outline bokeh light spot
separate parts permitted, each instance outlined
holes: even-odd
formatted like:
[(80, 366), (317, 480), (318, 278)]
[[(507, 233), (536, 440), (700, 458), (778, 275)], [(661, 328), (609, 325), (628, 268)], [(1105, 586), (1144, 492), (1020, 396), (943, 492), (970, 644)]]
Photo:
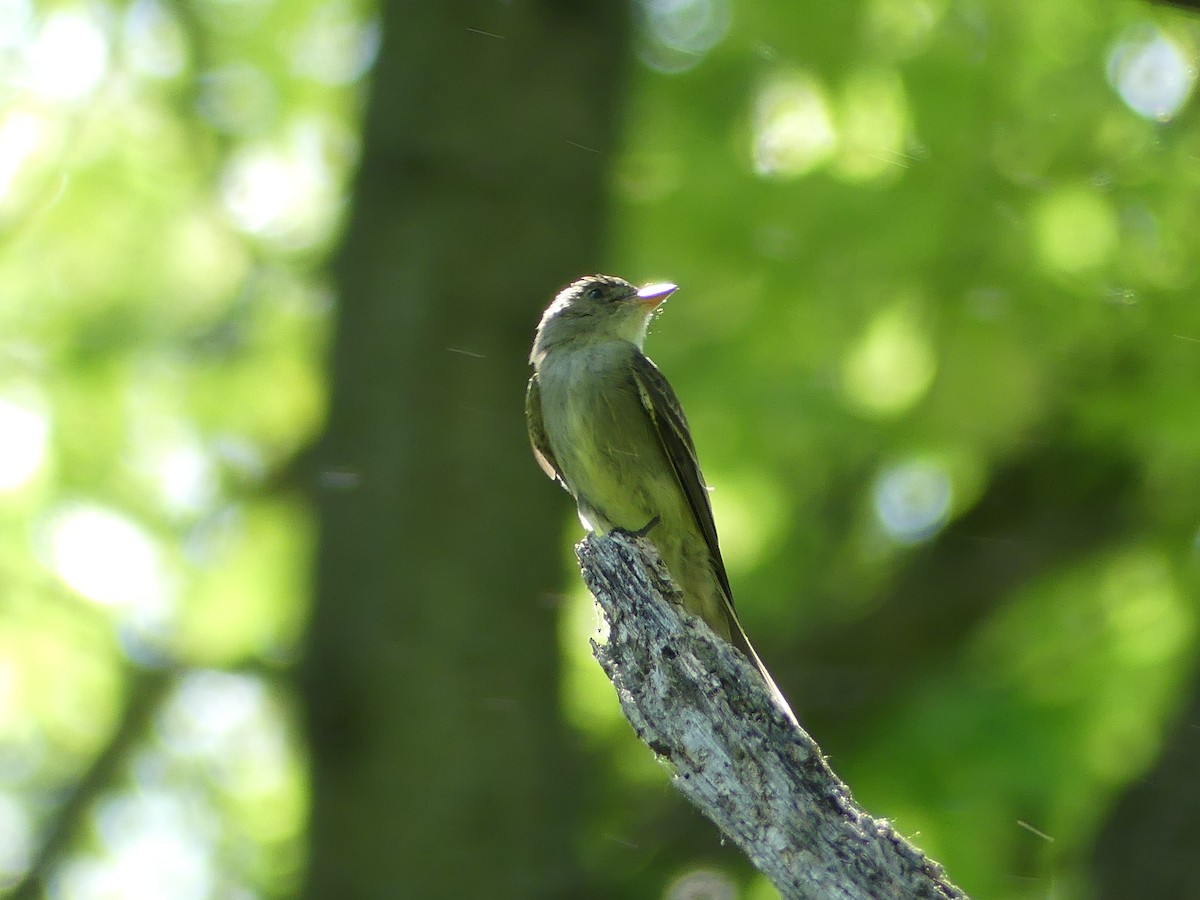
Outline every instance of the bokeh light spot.
[(664, 900), (736, 900), (739, 893), (736, 883), (726, 874), (712, 869), (702, 868), (686, 872), (669, 885), (664, 894)]
[(731, 573), (750, 570), (760, 563), (782, 536), (783, 523), (787, 521), (787, 512), (782, 493), (777, 483), (759, 473), (745, 470), (735, 473), (714, 473), (713, 484), (718, 485), (711, 490), (710, 499), (722, 541), (722, 554)]
[(269, 78), (259, 67), (245, 63), (233, 63), (204, 73), (199, 79), (200, 88), (198, 106), (201, 115), (219, 130), (234, 134), (254, 134), (260, 132), (275, 120), (280, 99)]
[(244, 232), (273, 241), (292, 249), (308, 247), (328, 236), (333, 223), (337, 191), (329, 170), (322, 129), (313, 123), (297, 123), (291, 130), (288, 141), (279, 147), (262, 144), (249, 146), (235, 153), (224, 174), (221, 187), (222, 198), (231, 218)]
[(1116, 215), (1107, 200), (1095, 190), (1084, 187), (1068, 187), (1053, 192), (1043, 197), (1033, 216), (1035, 238), (1040, 256), (1046, 267), (1070, 274), (1076, 274), (1102, 265), (1109, 257), (1117, 245), (1118, 227)]
[(1190, 645), (1194, 634), (1195, 619), (1181, 600), (1171, 574), (1170, 566), (1157, 554), (1130, 553), (1109, 570), (1102, 588), (1108, 627), (1117, 657), (1124, 663), (1137, 666), (1154, 665), (1176, 657)]
[(904, 150), (908, 129), (907, 101), (902, 83), (893, 71), (858, 71), (847, 83), (839, 110), (839, 146), (836, 167), (838, 174), (850, 181), (868, 181), (900, 174), (908, 164)]
[(52, 569), (67, 586), (81, 595), (101, 605), (138, 612), (149, 612), (160, 609), (166, 599), (167, 588), (166, 577), (156, 542), (147, 532), (124, 515), (97, 505), (79, 503), (60, 510), (52, 515), (47, 529), (49, 561)]
[(1108, 80), (1126, 105), (1137, 114), (1152, 120), (1168, 121), (1180, 111), (1192, 92), (1197, 73), (1195, 63), (1177, 43), (1155, 26), (1142, 24), (1126, 32), (1113, 46), (1108, 57), (1107, 72)]
[(381, 37), (378, 24), (363, 21), (349, 4), (334, 2), (317, 7), (312, 13), (309, 22), (296, 41), (293, 56), (293, 70), (326, 84), (337, 85), (353, 82), (366, 72), (376, 57)]
[(837, 146), (837, 136), (825, 90), (811, 75), (793, 72), (774, 76), (759, 92), (755, 102), (752, 156), (755, 170), (759, 175), (793, 179), (807, 173), (831, 157)]
[(843, 389), (848, 400), (861, 410), (876, 415), (895, 415), (903, 412), (919, 401), (929, 388), (936, 372), (936, 360), (930, 341), (918, 322), (913, 305), (902, 301), (878, 313), (859, 340), (850, 350), (843, 363)]
[(0, 796), (0, 885), (4, 885), (14, 876), (21, 874), (29, 865), (32, 848), (32, 832), (27, 808), (16, 797), (4, 791)]
[(44, 146), (46, 126), (41, 117), (29, 111), (13, 110), (0, 121), (0, 203), (8, 197), (22, 168)]
[[(252, 677), (211, 670), (192, 673), (182, 683), (174, 700), (164, 711), (160, 731), (166, 745), (175, 754), (203, 763), (206, 769), (222, 787), (234, 794), (250, 797), (277, 794), (286, 788), (288, 773), (288, 747), (283, 726), (270, 694), (261, 680)], [(285, 824), (294, 825), (294, 819)]]
[(53, 881), (53, 896), (83, 900), (107, 900), (118, 897), (128, 900), (158, 900), (169, 897), (179, 900), (199, 900), (213, 895), (214, 870), (209, 844), (203, 837), (213, 827), (186, 798), (159, 789), (132, 795), (121, 795), (101, 803), (95, 816), (103, 850), (103, 854), (76, 857), (58, 870)]
[(896, 58), (910, 57), (924, 50), (945, 12), (946, 0), (870, 0), (865, 9), (866, 36), (876, 53)]
[(186, 58), (185, 39), (178, 22), (159, 0), (136, 0), (127, 10), (124, 19), (123, 51), (132, 68), (136, 71), (152, 77), (167, 78), (177, 75), (182, 71)]
[(104, 76), (108, 63), (108, 45), (106, 37), (98, 23), (83, 11), (65, 8), (49, 15), (44, 22), (30, 51), (29, 64), (29, 75), (31, 86), (36, 93), (53, 100), (73, 100), (82, 98), (93, 90)]
[(708, 52), (724, 38), (729, 27), (730, 15), (727, 0), (643, 0), (640, 4), (643, 40), (639, 55), (648, 66), (658, 71), (673, 73), (685, 71), (699, 64)]
[(17, 490), (33, 479), (42, 467), (46, 454), (49, 426), (49, 422), (45, 412), (20, 401), (0, 396), (0, 490), (5, 492)]
[(873, 486), (873, 505), (878, 520), (888, 535), (901, 544), (913, 544), (926, 541), (940, 531), (948, 519), (952, 497), (951, 479), (944, 468), (928, 460), (916, 459), (902, 462), (888, 467), (879, 474)]

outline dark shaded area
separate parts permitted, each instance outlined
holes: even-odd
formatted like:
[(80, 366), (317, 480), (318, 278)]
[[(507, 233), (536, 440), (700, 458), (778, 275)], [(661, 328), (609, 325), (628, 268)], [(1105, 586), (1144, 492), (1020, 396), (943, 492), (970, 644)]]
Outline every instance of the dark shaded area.
[(603, 222), (602, 173), (615, 139), (614, 120), (622, 73), (625, 22), (620, 6), (598, 2), (518, 4), (392, 2), (384, 5), (384, 40), (374, 77), (351, 219), (334, 267), (340, 303), (334, 351), (332, 413), (314, 473), (320, 521), (316, 601), (303, 669), (312, 762), (311, 860), (306, 897), (580, 897), (572, 844), (582, 777), (559, 715), (555, 603), (548, 599), (562, 578), (556, 546), (563, 515), (562, 498), (531, 460), (521, 411), (533, 325), (550, 292), (579, 272), (596, 267)]
[(1193, 684), (1191, 697), (1164, 738), (1161, 756), (1150, 770), (1137, 780), (1116, 804), (1096, 842), (1092, 857), (1097, 900), (1123, 900), (1135, 897), (1183, 898), (1200, 896), (1200, 869), (1194, 863), (1196, 848), (1200, 846), (1200, 768), (1200, 684)]
[(780, 668), (807, 716), (819, 733), (834, 737), (853, 734), (857, 725), (868, 721), (938, 668), (1000, 603), (1016, 589), (1057, 568), (1100, 551), (1125, 536), (1135, 520), (1138, 485), (1132, 464), (1087, 449), (1047, 442), (996, 473), (985, 496), (970, 511), (947, 528), (934, 543), (913, 553), (866, 618), (823, 632), (787, 653)]

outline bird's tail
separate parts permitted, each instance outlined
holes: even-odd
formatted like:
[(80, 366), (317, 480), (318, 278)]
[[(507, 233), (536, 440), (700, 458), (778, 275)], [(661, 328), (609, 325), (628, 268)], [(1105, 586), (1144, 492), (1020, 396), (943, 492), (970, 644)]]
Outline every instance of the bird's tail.
[(794, 725), (799, 726), (797, 718), (757, 652), (751, 643), (734, 610), (732, 602), (726, 596), (725, 601), (727, 617), (729, 622), (731, 643), (752, 661), (761, 675), (775, 703)]

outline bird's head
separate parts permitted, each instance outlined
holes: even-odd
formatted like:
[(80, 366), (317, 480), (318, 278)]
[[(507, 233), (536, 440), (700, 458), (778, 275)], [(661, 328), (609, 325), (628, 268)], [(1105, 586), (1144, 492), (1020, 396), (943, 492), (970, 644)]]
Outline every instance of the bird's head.
[(651, 316), (676, 289), (675, 284), (665, 283), (651, 284), (639, 289), (624, 279), (607, 275), (591, 275), (579, 279), (561, 290), (543, 314), (534, 344), (531, 361), (555, 346), (569, 342), (597, 340), (624, 340), (642, 348)]

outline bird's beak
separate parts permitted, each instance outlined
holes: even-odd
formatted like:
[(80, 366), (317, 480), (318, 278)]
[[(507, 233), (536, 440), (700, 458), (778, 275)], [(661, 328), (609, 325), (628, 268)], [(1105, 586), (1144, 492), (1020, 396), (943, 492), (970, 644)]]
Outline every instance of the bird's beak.
[(641, 288), (635, 296), (636, 301), (651, 308), (656, 307), (666, 300), (671, 294), (677, 290), (677, 285), (670, 283), (654, 283)]

